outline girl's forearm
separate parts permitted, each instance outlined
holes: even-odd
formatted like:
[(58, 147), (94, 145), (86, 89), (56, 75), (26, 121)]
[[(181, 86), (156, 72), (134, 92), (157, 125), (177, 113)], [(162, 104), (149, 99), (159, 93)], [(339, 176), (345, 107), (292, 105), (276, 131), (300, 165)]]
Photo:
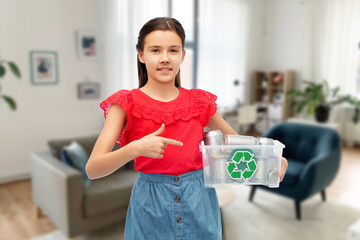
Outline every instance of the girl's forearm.
[(90, 179), (95, 179), (104, 177), (112, 173), (124, 165), (128, 162), (139, 156), (137, 150), (135, 141), (134, 141), (119, 149), (115, 151), (95, 156), (90, 160), (90, 158), (86, 166), (86, 173)]
[(222, 133), (224, 135), (229, 134), (234, 135), (238, 135), (238, 134), (221, 116), (217, 111), (214, 115), (209, 118), (209, 122), (207, 127), (211, 130), (215, 130), (219, 129)]
[(222, 134), (225, 136), (226, 134), (235, 135), (240, 135), (234, 130), (233, 130), (231, 126), (227, 123), (226, 124), (221, 130)]

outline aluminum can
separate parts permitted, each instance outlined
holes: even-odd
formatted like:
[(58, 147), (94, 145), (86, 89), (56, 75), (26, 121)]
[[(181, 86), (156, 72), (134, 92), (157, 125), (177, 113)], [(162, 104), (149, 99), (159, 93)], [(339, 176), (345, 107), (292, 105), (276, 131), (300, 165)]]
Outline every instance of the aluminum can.
[[(258, 140), (257, 141), (259, 145), (274, 145), (273, 139), (264, 137), (260, 137), (256, 139)], [(259, 154), (260, 155), (264, 156), (268, 155), (272, 155), (273, 151), (273, 149), (269, 148), (261, 148)]]
[[(253, 145), (258, 145), (257, 140), (255, 137), (242, 135), (232, 135), (228, 134), (224, 136), (224, 145), (245, 145), (243, 146), (248, 145), (252, 146)], [(244, 183), (244, 179), (242, 177), (241, 179), (231, 180), (240, 183)], [(232, 179), (229, 177), (228, 175), (228, 179)], [(256, 172), (255, 174), (254, 178), (256, 176)], [(250, 147), (249, 147), (250, 149), (252, 148)], [(248, 148), (247, 146), (246, 148)]]
[(232, 135), (228, 134), (224, 136), (224, 145), (258, 145), (257, 140), (255, 137), (242, 135)]
[(224, 157), (220, 158), (214, 158), (214, 168), (215, 170), (214, 175), (213, 175), (217, 182), (225, 183), (229, 183), (233, 181), (232, 180), (229, 176), (227, 172), (227, 163), (228, 159), (227, 157)]
[(274, 145), (273, 139), (264, 137), (259, 137), (257, 140), (259, 145)]
[(221, 145), (223, 141), (223, 136), (220, 130), (212, 130), (214, 131), (205, 132), (204, 137), (204, 144), (207, 145)]
[(258, 145), (263, 146), (264, 146), (264, 147), (260, 147), (257, 157), (258, 170), (256, 175), (257, 179), (268, 182), (270, 177), (270, 172), (273, 167), (271, 163), (272, 163), (273, 153), (273, 148), (265, 147), (267, 144), (268, 145), (274, 145), (273, 139), (264, 137), (260, 137), (258, 138), (257, 139)]

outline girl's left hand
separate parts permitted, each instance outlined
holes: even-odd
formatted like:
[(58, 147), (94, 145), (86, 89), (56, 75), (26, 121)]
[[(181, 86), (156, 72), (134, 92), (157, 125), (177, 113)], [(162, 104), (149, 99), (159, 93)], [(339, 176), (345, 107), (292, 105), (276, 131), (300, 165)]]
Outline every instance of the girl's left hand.
[(279, 172), (280, 181), (280, 183), (283, 179), (287, 170), (288, 165), (288, 161), (283, 157), (282, 157), (281, 161), (280, 174)]

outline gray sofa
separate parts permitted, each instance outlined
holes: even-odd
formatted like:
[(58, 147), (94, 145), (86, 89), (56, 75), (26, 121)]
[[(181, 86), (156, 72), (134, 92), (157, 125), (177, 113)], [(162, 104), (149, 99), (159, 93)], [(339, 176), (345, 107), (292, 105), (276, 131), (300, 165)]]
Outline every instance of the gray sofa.
[[(62, 147), (69, 144), (72, 140), (76, 140), (85, 150), (90, 155), (98, 136), (87, 137), (68, 139), (52, 140), (48, 142), (49, 150), (31, 154), (31, 164), (32, 188), (33, 200), (37, 206), (38, 215), (45, 213), (60, 230), (65, 235), (70, 238), (74, 238), (80, 235), (103, 227), (115, 222), (119, 222), (125, 220), (132, 187), (138, 177), (138, 173), (133, 168), (133, 160), (113, 173), (103, 178), (92, 180), (89, 186), (83, 188), (81, 172), (76, 169), (60, 161), (60, 154)], [(120, 147), (116, 144), (113, 151)]]

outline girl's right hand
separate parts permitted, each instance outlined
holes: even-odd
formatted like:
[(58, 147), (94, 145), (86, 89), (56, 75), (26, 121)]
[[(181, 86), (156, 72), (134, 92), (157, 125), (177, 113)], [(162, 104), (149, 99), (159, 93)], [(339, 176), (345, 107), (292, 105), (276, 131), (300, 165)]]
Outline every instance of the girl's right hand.
[(170, 144), (178, 146), (183, 146), (182, 142), (167, 138), (162, 137), (158, 136), (163, 133), (165, 129), (165, 125), (163, 123), (160, 128), (154, 132), (141, 138), (141, 139), (134, 141), (136, 145), (139, 152), (139, 156), (141, 156), (153, 158), (163, 158), (163, 154), (168, 143), (169, 144)]

